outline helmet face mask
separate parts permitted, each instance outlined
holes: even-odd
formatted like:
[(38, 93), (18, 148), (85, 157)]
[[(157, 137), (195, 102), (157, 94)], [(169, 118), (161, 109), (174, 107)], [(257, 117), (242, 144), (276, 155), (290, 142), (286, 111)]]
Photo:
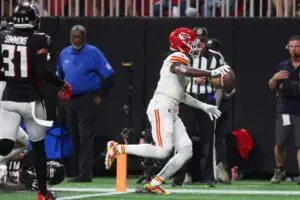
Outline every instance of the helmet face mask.
[[(47, 184), (51, 186), (54, 185), (56, 185), (64, 181), (64, 180), (66, 176), (66, 170), (64, 165), (55, 161), (48, 161), (47, 164)], [(21, 171), (20, 176), (20, 181), (23, 185), (24, 184), (27, 189), (35, 191), (38, 190), (36, 173), (35, 169), (32, 167), (29, 168)]]
[(50, 185), (56, 185), (62, 182), (65, 178), (65, 172), (66, 174), (65, 166), (60, 163), (59, 163), (55, 161), (49, 161), (47, 162), (48, 174), (48, 180)]
[(194, 42), (190, 41), (188, 42), (187, 47), (188, 45), (190, 49), (189, 54), (190, 55), (192, 56), (199, 55), (200, 51), (199, 44), (200, 46), (200, 41), (199, 39), (195, 39)]
[(178, 28), (173, 31), (172, 32), (169, 37), (170, 47), (171, 50), (174, 51), (179, 51), (187, 55), (194, 56), (199, 54), (201, 49), (200, 48), (199, 46), (200, 42), (198, 38), (197, 37), (196, 33), (194, 33), (191, 29), (187, 28)]

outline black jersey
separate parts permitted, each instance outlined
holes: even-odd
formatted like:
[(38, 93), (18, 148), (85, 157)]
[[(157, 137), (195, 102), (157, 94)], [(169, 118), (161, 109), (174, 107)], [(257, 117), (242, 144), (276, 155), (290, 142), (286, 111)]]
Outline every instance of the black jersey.
[[(14, 29), (12, 30), (4, 31), (0, 33), (0, 58), (2, 70), (4, 70), (5, 79), (7, 84), (3, 94), (2, 100), (22, 102), (29, 102), (42, 99), (39, 93), (39, 88), (40, 84), (43, 79), (44, 72), (47, 67), (46, 65), (47, 61), (48, 50), (51, 43), (51, 38), (47, 34), (30, 30), (22, 30)], [(63, 82), (59, 80), (55, 80), (54, 85), (58, 87), (62, 87)], [(41, 54), (43, 55), (41, 63)], [(53, 77), (52, 80), (56, 78)]]

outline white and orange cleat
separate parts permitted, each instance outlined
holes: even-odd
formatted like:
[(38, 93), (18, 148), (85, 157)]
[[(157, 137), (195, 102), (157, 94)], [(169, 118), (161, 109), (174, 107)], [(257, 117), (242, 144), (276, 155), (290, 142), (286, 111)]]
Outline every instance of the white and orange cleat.
[(168, 195), (171, 193), (163, 189), (159, 186), (151, 186), (150, 183), (147, 183), (144, 187), (143, 189), (147, 192), (149, 193), (153, 193), (163, 195)]
[(113, 162), (117, 157), (117, 151), (116, 146), (117, 148), (118, 143), (113, 141), (109, 141), (108, 143), (107, 141), (107, 149), (105, 161), (105, 167), (107, 170), (111, 168)]

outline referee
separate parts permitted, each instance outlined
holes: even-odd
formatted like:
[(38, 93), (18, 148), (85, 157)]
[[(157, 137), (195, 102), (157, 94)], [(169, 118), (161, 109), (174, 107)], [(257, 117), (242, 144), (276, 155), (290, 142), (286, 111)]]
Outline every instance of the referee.
[[(230, 91), (227, 92), (223, 90), (218, 88), (215, 92), (214, 96), (216, 101), (216, 105), (218, 106), (222, 113), (221, 117), (217, 119), (215, 130), (215, 143), (214, 145), (216, 154), (216, 165), (215, 172), (216, 180), (227, 184), (231, 183), (228, 169), (230, 166), (230, 160), (228, 156), (228, 144), (227, 139), (228, 135), (232, 135), (232, 128), (230, 127), (228, 122), (231, 111), (228, 107), (230, 103), (230, 99), (235, 95), (236, 89), (234, 88)], [(208, 41), (208, 48), (221, 53), (221, 44), (219, 40), (215, 38), (210, 38)]]
[[(194, 156), (187, 165), (187, 171), (192, 175), (192, 181), (202, 181), (208, 185), (206, 186), (214, 186), (215, 182), (213, 162), (213, 148), (215, 124), (215, 121), (211, 121), (207, 114), (202, 111), (188, 106), (182, 105), (181, 110), (182, 118), (187, 130), (191, 137), (193, 142)], [(193, 29), (196, 33), (200, 41), (201, 54), (193, 59), (192, 64), (193, 67), (203, 70), (211, 70), (227, 64), (221, 54), (208, 48), (208, 33), (206, 27), (196, 27)], [(211, 82), (211, 81), (203, 77), (204, 78), (190, 78), (190, 81), (186, 88), (186, 92), (195, 98), (209, 104), (216, 105), (216, 101), (215, 97), (216, 87)]]

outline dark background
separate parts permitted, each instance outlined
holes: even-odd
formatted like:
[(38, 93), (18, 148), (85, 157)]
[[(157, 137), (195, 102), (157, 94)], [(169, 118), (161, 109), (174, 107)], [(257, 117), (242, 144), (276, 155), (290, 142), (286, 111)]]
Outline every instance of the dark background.
[[(291, 35), (297, 35), (300, 31), (299, 20), (295, 19), (198, 19), (185, 18), (175, 19), (115, 18), (75, 18), (53, 17), (42, 19), (41, 30), (52, 36), (53, 42), (52, 54), (56, 55), (69, 44), (69, 32), (72, 26), (76, 24), (84, 25), (87, 29), (87, 41), (101, 49), (117, 73), (117, 80), (111, 92), (99, 109), (99, 118), (95, 129), (97, 136), (95, 143), (95, 153), (97, 157), (104, 151), (106, 140), (118, 137), (122, 128), (128, 124), (128, 117), (121, 110), (122, 106), (128, 102), (128, 84), (129, 78), (132, 74), (133, 88), (132, 117), (134, 132), (138, 135), (148, 124), (145, 114), (146, 107), (151, 98), (159, 77), (159, 70), (168, 52), (168, 36), (172, 29), (179, 27), (186, 27), (203, 26), (207, 27), (209, 36), (217, 38), (222, 42), (223, 53), (227, 61), (235, 71), (237, 78), (237, 93), (229, 105), (232, 111), (229, 123), (233, 130), (241, 128), (247, 129), (254, 139), (255, 147), (251, 155), (251, 173), (271, 173), (275, 165), (273, 157), (275, 110), (275, 93), (268, 90), (268, 81), (275, 71), (277, 63), (289, 57), (284, 47)], [(296, 172), (296, 156), (292, 139), (288, 145), (286, 168), (288, 172)], [(133, 73), (129, 72), (120, 64), (124, 61), (133, 61)], [(104, 162), (100, 161), (95, 174), (101, 174)], [(135, 162), (129, 161), (129, 170), (138, 168)], [(56, 60), (54, 55), (52, 62), (54, 68)], [(54, 95), (50, 95), (54, 101)], [(54, 116), (55, 112), (49, 114)]]

